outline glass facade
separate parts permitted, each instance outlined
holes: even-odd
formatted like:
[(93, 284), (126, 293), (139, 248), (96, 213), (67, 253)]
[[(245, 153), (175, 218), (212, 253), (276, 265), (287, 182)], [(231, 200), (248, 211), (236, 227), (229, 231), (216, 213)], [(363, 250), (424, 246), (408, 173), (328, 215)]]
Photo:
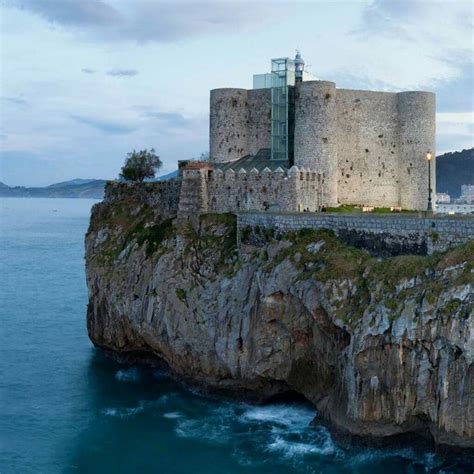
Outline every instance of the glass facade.
[(295, 69), (293, 60), (289, 58), (272, 59), (272, 66), (271, 75), (272, 79), (271, 90), (271, 160), (285, 160), (289, 168), (293, 164), (294, 134), (294, 97)]
[(272, 77), (271, 73), (266, 73), (264, 74), (257, 74), (253, 75), (253, 89), (258, 89), (271, 88), (272, 84)]

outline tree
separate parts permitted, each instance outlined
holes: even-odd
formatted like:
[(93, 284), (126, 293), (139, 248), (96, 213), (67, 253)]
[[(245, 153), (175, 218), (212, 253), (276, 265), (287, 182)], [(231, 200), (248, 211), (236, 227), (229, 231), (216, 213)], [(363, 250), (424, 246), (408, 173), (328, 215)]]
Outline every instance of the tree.
[(162, 165), (160, 158), (155, 154), (155, 150), (152, 148), (148, 151), (147, 149), (128, 153), (124, 165), (121, 170), (120, 178), (128, 181), (143, 182), (145, 178), (151, 178), (155, 177), (156, 172)]

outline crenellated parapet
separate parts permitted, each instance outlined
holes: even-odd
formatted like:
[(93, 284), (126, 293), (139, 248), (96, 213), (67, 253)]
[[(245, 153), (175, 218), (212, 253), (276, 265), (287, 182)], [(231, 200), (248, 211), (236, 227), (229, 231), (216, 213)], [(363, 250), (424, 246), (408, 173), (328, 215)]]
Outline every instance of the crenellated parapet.
[(318, 173), (293, 166), (289, 171), (279, 167), (272, 171), (267, 167), (260, 171), (254, 168), (247, 171), (243, 168), (237, 171), (230, 169), (224, 172), (219, 169), (212, 171), (207, 184), (208, 188), (208, 212), (235, 212), (245, 210), (258, 210), (262, 211), (269, 210), (290, 212), (307, 209), (315, 212), (320, 204), (318, 200), (321, 177)]

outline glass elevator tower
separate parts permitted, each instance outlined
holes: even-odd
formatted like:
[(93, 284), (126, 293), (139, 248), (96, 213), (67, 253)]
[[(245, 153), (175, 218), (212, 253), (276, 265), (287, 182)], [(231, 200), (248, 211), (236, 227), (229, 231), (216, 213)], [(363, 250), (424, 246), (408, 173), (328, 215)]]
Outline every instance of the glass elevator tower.
[(294, 95), (295, 73), (295, 65), (293, 60), (289, 58), (272, 59), (271, 80), (271, 160), (284, 160), (288, 168), (293, 165), (294, 151)]

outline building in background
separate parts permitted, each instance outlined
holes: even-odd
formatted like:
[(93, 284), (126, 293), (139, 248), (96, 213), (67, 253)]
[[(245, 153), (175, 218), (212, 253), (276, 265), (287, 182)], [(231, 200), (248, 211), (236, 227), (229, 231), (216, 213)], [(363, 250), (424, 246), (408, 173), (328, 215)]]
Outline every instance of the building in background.
[(461, 188), (461, 193), (460, 200), (464, 202), (474, 203), (474, 185), (472, 184), (468, 184), (466, 185), (462, 185)]
[(435, 202), (438, 203), (450, 203), (451, 199), (451, 196), (447, 193), (436, 193), (436, 197)]

